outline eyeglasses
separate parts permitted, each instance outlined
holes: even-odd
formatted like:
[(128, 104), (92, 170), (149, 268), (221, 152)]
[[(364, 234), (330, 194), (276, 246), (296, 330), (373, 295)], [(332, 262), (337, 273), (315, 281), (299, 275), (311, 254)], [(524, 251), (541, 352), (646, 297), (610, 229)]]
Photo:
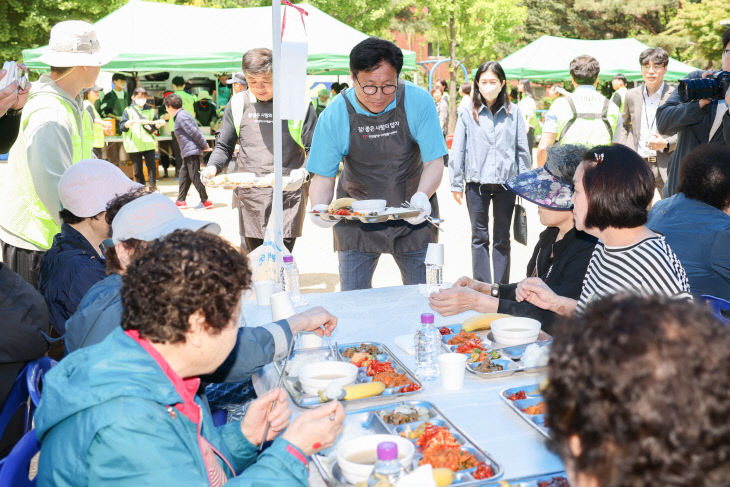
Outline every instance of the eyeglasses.
[(379, 88), (384, 95), (389, 95), (394, 94), (397, 88), (397, 85), (391, 84), (387, 84), (382, 86), (368, 85), (363, 86), (355, 76), (356, 82), (360, 85), (362, 90), (364, 94), (369, 95), (375, 95)]
[(730, 49), (723, 49), (722, 54), (725, 55), (730, 55)]
[(666, 65), (658, 64), (659, 65), (653, 64), (645, 64), (641, 65), (641, 70), (647, 72), (653, 69), (654, 71), (661, 69), (666, 68)]

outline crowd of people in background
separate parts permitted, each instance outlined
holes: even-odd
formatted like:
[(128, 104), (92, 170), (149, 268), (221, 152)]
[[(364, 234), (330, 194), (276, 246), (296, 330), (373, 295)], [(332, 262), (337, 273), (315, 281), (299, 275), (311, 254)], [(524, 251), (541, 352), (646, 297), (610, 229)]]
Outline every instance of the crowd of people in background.
[[(391, 207), (406, 202), (418, 215), (387, 224), (336, 223), (311, 215), (315, 225), (332, 229), (342, 291), (369, 288), (380, 254), (392, 254), (406, 284), (425, 283), (425, 249), (439, 237), (428, 219), (440, 216), (436, 193), (447, 165), (450, 193), (460, 206), (465, 200), (471, 226), (472, 274), (429, 296), (430, 306), (444, 317), (469, 310), (536, 317), (554, 337), (546, 399), (555, 445), (576, 485), (614, 485), (616, 477), (637, 485), (722, 485), (730, 475), (727, 388), (728, 330), (696, 302), (702, 294), (730, 300), (730, 89), (722, 97), (687, 101), (664, 80), (670, 56), (661, 48), (646, 49), (638, 59), (644, 83), (629, 89), (625, 76), (613, 77), (611, 98), (597, 91), (601, 64), (586, 54), (570, 61), (571, 93), (558, 84), (547, 86), (549, 105), (542, 124), (532, 81), (516, 80), (516, 99), (510, 100), (511, 84), (498, 61), (485, 61), (477, 69), (472, 83), (461, 84), (456, 119), (449, 121), (448, 82), (440, 78), (430, 92), (402, 78), (403, 53), (394, 43), (371, 37), (354, 46), (349, 58), (353, 87), (340, 82), (318, 92), (301, 121), (282, 121), (283, 174), (292, 181), (284, 193), (283, 243), (290, 252), (301, 236), (307, 207), (324, 212), (334, 198), (385, 199)], [(114, 74), (112, 89), (100, 99), (96, 78), (109, 57), (89, 23), (69, 20), (55, 25), (43, 61), (51, 67), (30, 89), (0, 93), (0, 125), (11, 153), (0, 193), (0, 335), (7, 346), (0, 347), (0, 405), (4, 402), (24, 364), (49, 352), (61, 361), (46, 376), (42, 399), (34, 420), (41, 447), (38, 485), (100, 485), (119, 481), (145, 484), (196, 481), (220, 486), (237, 475), (242, 485), (307, 485), (308, 457), (334, 444), (346, 415), (337, 400), (302, 414), (291, 422), (284, 392), (278, 388), (256, 397), (249, 378), (261, 367), (284, 356), (299, 331), (331, 335), (338, 319), (319, 306), (258, 328), (239, 327), (242, 293), (251, 286), (251, 271), (244, 255), (263, 244), (273, 201), (272, 187), (237, 188), (233, 199), (239, 210), (240, 249), (218, 236), (220, 225), (183, 216), (190, 185), (200, 194), (200, 209), (212, 208), (204, 183), (226, 169), (234, 156), (237, 170), (260, 176), (273, 173), (272, 118), (274, 96), (271, 49), (257, 48), (242, 54), (242, 72), (218, 77), (212, 90), (192, 94), (178, 75), (156, 112), (147, 88), (127, 89), (128, 77)], [(511, 231), (517, 196), (536, 204), (544, 227), (522, 280), (510, 279)], [(166, 126), (180, 187), (175, 203), (157, 190), (156, 138)], [(119, 134), (134, 167), (134, 181), (100, 155), (105, 131)], [(210, 406), (246, 401), (244, 419), (214, 427)], [(1, 435), (0, 456), (7, 454), (24, 429), (21, 413)], [(722, 36), (722, 68), (730, 72), (730, 29)], [(218, 135), (212, 148), (200, 126), (217, 126)], [(272, 442), (259, 456), (258, 445)], [(708, 76), (697, 70), (688, 79)]]

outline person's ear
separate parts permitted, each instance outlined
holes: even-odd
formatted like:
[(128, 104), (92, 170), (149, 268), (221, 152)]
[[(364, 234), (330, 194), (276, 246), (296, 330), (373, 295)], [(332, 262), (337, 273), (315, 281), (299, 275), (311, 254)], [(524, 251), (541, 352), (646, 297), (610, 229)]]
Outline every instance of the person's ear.
[(568, 447), (571, 453), (574, 458), (579, 458), (582, 453), (582, 447), (580, 438), (574, 434), (568, 438)]
[(203, 343), (203, 338), (207, 331), (207, 325), (205, 317), (202, 311), (198, 310), (188, 316), (189, 329), (186, 333), (185, 341), (195, 347), (200, 348)]

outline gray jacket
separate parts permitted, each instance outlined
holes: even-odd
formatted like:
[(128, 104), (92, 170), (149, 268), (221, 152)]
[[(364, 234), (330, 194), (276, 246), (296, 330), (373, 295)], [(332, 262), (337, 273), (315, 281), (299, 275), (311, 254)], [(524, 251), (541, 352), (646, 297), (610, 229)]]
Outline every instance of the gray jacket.
[(206, 140), (199, 128), (193, 116), (183, 109), (181, 109), (174, 115), (175, 128), (174, 133), (179, 145), (182, 158), (199, 155), (205, 150), (209, 148)]
[(472, 182), (482, 184), (501, 184), (514, 175), (530, 170), (531, 161), (524, 122), (523, 118), (516, 104), (509, 104), (509, 114), (503, 106), (493, 115), (490, 109), (482, 105), (479, 111), (479, 123), (474, 119), (471, 109), (463, 109), (458, 112), (458, 117), (448, 163), (452, 192), (463, 192), (465, 183)]

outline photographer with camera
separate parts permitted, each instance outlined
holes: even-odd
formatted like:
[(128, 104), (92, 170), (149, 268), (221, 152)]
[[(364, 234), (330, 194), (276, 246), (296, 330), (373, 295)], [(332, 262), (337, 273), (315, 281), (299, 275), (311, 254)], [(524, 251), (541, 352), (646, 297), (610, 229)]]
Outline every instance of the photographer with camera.
[(730, 28), (722, 35), (722, 72), (700, 71), (691, 72), (685, 80), (680, 80), (679, 86), (665, 103), (657, 109), (657, 131), (665, 136), (678, 134), (677, 147), (668, 161), (668, 180), (664, 186), (663, 197), (668, 197), (676, 193), (678, 182), (680, 163), (688, 153), (701, 144), (710, 142), (730, 145), (730, 115), (727, 110), (730, 99)]

